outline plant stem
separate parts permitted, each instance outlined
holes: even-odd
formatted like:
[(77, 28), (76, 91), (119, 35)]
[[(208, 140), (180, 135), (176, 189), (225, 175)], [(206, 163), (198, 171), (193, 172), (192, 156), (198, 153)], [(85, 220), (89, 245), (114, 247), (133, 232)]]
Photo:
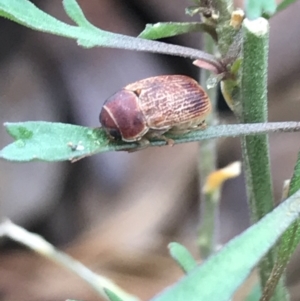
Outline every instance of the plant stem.
[(225, 68), (219, 60), (215, 56), (200, 50), (195, 49), (183, 46), (169, 44), (162, 42), (155, 41), (132, 37), (119, 34), (115, 34), (109, 33), (112, 35), (110, 39), (105, 46), (106, 47), (118, 48), (139, 51), (148, 51), (148, 52), (164, 54), (179, 56), (194, 59), (200, 59), (212, 65), (221, 73), (225, 71)]
[(13, 240), (20, 243), (58, 264), (71, 271), (76, 274), (89, 284), (98, 294), (106, 299), (108, 299), (104, 289), (108, 289), (118, 296), (124, 301), (138, 301), (138, 298), (127, 293), (120, 288), (110, 280), (93, 272), (81, 263), (64, 253), (58, 250), (52, 245), (36, 234), (31, 233), (9, 221), (5, 221), (0, 224), (0, 237), (8, 237)]
[[(241, 137), (251, 135), (285, 132), (300, 132), (300, 122), (275, 122), (273, 123), (242, 124), (230, 125), (222, 125), (212, 126), (203, 131), (195, 131), (179, 136), (168, 134), (164, 135), (167, 137), (175, 141), (173, 142), (176, 144), (199, 141), (210, 139), (232, 137)], [(105, 149), (106, 151), (115, 150), (123, 150), (129, 147), (132, 148), (136, 147), (138, 145), (135, 143), (119, 143), (121, 144), (108, 145)], [(166, 145), (166, 142), (163, 140), (154, 140), (150, 141), (150, 146), (161, 146)]]
[[(217, 224), (219, 214), (218, 209), (220, 193), (219, 190), (213, 193), (204, 193), (202, 189), (203, 185), (209, 174), (216, 170), (216, 160), (217, 156), (216, 151), (217, 140), (204, 140), (199, 145), (199, 161), (198, 165), (199, 183), (200, 205), (200, 226), (197, 241), (202, 260), (206, 258), (215, 251), (216, 237), (216, 222)], [(216, 88), (212, 88), (207, 91), (209, 97), (212, 105), (212, 111), (206, 121), (207, 125), (209, 126), (217, 124), (216, 103), (217, 97)], [(203, 40), (204, 50), (209, 53), (214, 53), (214, 42), (211, 37), (204, 33)], [(207, 81), (210, 75), (209, 71), (201, 68), (201, 85), (206, 88), (207, 84)]]
[[(267, 75), (268, 45), (268, 24), (266, 20), (261, 19), (258, 21), (249, 21), (245, 20), (243, 27), (244, 40), (243, 43), (241, 86), (241, 115), (238, 116), (242, 123), (267, 122)], [(270, 172), (270, 165), (268, 139), (267, 135), (257, 135), (255, 136), (242, 138), (242, 145), (244, 158), (249, 204), (251, 211), (252, 222), (256, 222), (273, 209), (274, 204), (273, 199), (272, 184)]]
[(220, 189), (218, 188), (217, 190), (211, 193), (202, 193), (201, 200), (200, 216), (201, 220), (201, 225), (198, 233), (198, 237), (197, 241), (200, 251), (201, 259), (205, 259), (209, 257), (213, 253), (215, 252), (216, 248), (218, 228), (219, 212)]
[[(139, 145), (137, 143), (119, 142), (110, 141), (105, 132), (102, 128), (91, 128), (74, 125), (39, 121), (34, 122), (5, 123), (6, 131), (13, 137), (15, 141), (0, 150), (0, 159), (5, 159), (10, 161), (27, 162), (34, 160), (51, 161), (75, 160), (98, 153), (110, 151), (116, 151), (136, 149)], [(284, 132), (300, 132), (300, 122), (277, 122), (275, 123), (241, 124), (227, 125), (220, 125), (208, 127), (206, 130), (192, 131), (183, 135), (165, 134), (166, 137), (172, 139), (176, 144), (199, 141), (210, 139), (232, 137), (241, 137), (239, 136)], [(59, 149), (64, 148), (69, 142), (69, 136), (63, 137), (66, 130), (71, 134), (76, 136), (82, 143), (84, 150), (79, 152), (75, 152), (68, 147), (70, 151), (65, 152), (60, 156), (49, 157), (49, 139), (54, 142), (51, 146)], [(153, 140), (149, 142), (149, 146), (162, 146), (166, 145), (166, 140)], [(25, 130), (32, 134), (32, 138), (28, 139), (24, 146), (23, 138), (22, 134)], [(60, 137), (59, 142), (57, 137)], [(20, 147), (20, 144), (25, 147)]]
[[(261, 18), (254, 21), (244, 20), (242, 28), (243, 41), (242, 50), (242, 64), (240, 73), (241, 87), (240, 86), (239, 100), (235, 101), (234, 105), (237, 116), (242, 123), (267, 122), (268, 115), (267, 108), (267, 80), (268, 58), (269, 25), (266, 19)], [(251, 217), (252, 222), (255, 223), (272, 210), (274, 206), (272, 183), (270, 171), (269, 144), (267, 135), (256, 135), (254, 136), (242, 137), (241, 141), (245, 172), (247, 194)], [(262, 288), (264, 288), (272, 270), (275, 262), (275, 249), (271, 249), (267, 255), (262, 260), (260, 264), (260, 279)], [(275, 299), (273, 300), (283, 300), (276, 297), (280, 295), (275, 293)]]

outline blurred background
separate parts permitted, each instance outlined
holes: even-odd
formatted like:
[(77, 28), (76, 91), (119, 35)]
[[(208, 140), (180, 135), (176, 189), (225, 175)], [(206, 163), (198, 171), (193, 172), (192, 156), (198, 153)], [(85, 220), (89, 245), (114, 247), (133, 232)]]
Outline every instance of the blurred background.
[[(121, 152), (100, 154), (77, 162), (47, 163), (38, 162), (22, 164), (0, 161), (0, 213), (2, 217), (8, 217), (14, 222), (42, 235), (49, 241), (84, 263), (94, 270), (112, 279), (126, 290), (146, 300), (182, 276), (181, 271), (168, 255), (167, 245), (171, 240), (185, 244), (199, 259), (196, 243), (197, 228), (199, 223), (199, 201), (197, 167), (198, 143), (191, 143), (172, 147), (150, 148), (143, 151), (129, 154)], [(102, 48), (84, 49), (77, 46), (75, 41), (29, 30), (7, 20), (0, 19), (0, 123), (39, 120), (69, 123), (93, 127), (99, 126), (98, 116), (103, 102), (112, 94), (127, 84), (143, 78), (164, 74), (184, 74), (198, 79), (199, 71), (189, 59), (145, 53)], [(18, 245), (3, 239), (0, 243), (0, 300), (7, 301), (13, 300), (50, 301), (70, 299), (93, 300), (100, 299), (88, 285), (72, 274)], [(270, 101), (269, 116), (271, 121), (299, 121), (300, 97), (300, 20), (298, 16), (300, 9), (300, 2), (297, 2), (271, 20), (269, 91)], [(184, 15), (184, 9), (193, 2), (186, 0), (161, 1), (156, 0), (80, 0), (79, 3), (89, 20), (97, 26), (110, 31), (136, 36), (142, 31), (147, 23), (198, 20)], [(224, 184), (222, 192), (219, 243), (223, 244), (249, 226), (243, 175)], [(283, 181), (291, 176), (300, 146), (299, 134), (275, 134), (270, 136), (272, 168), (276, 201), (280, 200)], [(239, 140), (231, 138), (218, 141), (219, 168), (240, 159)], [(296, 254), (289, 270), (288, 282), (294, 300), (300, 300), (298, 285), (300, 278), (300, 265)], [(36, 5), (65, 22), (71, 22), (65, 14), (60, 1), (33, 0)], [(197, 48), (201, 48), (201, 34), (190, 34), (163, 40), (167, 42)], [(236, 122), (220, 96), (218, 107), (221, 123)], [(0, 148), (13, 141), (0, 126)], [(241, 300), (243, 289), (235, 300)], [(235, 3), (241, 8), (242, 3)]]

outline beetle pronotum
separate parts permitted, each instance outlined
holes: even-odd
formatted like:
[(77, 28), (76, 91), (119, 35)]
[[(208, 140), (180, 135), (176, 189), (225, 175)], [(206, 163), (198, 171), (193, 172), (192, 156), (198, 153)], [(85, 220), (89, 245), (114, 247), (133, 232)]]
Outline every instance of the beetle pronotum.
[(116, 93), (106, 100), (100, 113), (100, 122), (110, 138), (127, 142), (139, 141), (142, 139), (147, 141), (147, 138), (155, 137), (167, 140), (163, 135), (166, 132), (179, 133), (184, 133), (192, 130), (205, 128), (205, 119), (211, 109), (211, 105), (208, 96), (201, 86), (193, 79), (189, 77), (181, 75), (165, 75), (144, 79), (128, 85)]

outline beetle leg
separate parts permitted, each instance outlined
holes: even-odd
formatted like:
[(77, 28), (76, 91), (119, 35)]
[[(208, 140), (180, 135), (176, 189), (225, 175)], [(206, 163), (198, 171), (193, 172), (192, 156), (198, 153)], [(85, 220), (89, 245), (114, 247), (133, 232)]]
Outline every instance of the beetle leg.
[(199, 130), (205, 130), (207, 126), (205, 120), (199, 124), (192, 127), (185, 128), (175, 127), (174, 127), (167, 132), (174, 134), (175, 135), (182, 135), (188, 133), (192, 131)]
[(173, 139), (165, 137), (166, 136), (162, 135), (156, 137), (165, 141), (166, 141), (166, 145), (173, 146), (175, 143)]
[(207, 125), (204, 119), (199, 125), (196, 125), (198, 126), (194, 129), (205, 130), (207, 126)]
[(159, 130), (153, 129), (149, 131), (146, 135), (147, 138), (150, 139), (160, 139), (166, 141), (166, 144), (172, 146), (174, 145), (174, 140), (166, 137), (163, 134), (167, 132), (168, 132), (169, 128), (161, 130)]
[(125, 149), (125, 151), (127, 151), (129, 153), (135, 152), (143, 149), (147, 148), (150, 144), (149, 140), (147, 138), (143, 138), (138, 141), (135, 142), (138, 144), (137, 147), (130, 149)]

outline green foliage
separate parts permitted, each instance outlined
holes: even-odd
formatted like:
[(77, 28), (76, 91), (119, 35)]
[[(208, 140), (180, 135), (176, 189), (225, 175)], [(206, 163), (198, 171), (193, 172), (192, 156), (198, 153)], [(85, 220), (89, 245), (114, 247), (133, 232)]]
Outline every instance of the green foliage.
[(2, 16), (27, 27), (37, 30), (77, 40), (78, 45), (87, 48), (98, 46), (103, 47), (108, 47), (126, 49), (140, 51), (147, 51), (193, 58), (198, 58), (204, 55), (210, 60), (216, 61), (213, 56), (208, 56), (200, 50), (193, 49), (186, 47), (174, 45), (170, 45), (165, 43), (127, 36), (106, 31), (96, 27), (86, 20), (82, 11), (75, 0), (63, 0), (63, 4), (67, 14), (76, 22), (78, 26), (70, 25), (56, 19), (38, 8), (28, 0), (0, 0), (0, 16)]
[(253, 0), (247, 0), (246, 3), (246, 12), (247, 18), (249, 18), (251, 20), (256, 19), (263, 15), (263, 13), (267, 13), (271, 15), (275, 13), (276, 9), (276, 1), (274, 0), (259, 0), (261, 1)]
[[(247, 187), (253, 219), (256, 223), (243, 233), (231, 241), (219, 252), (211, 256), (202, 265), (197, 266), (195, 260), (184, 246), (174, 243), (169, 244), (170, 254), (187, 274), (177, 283), (152, 299), (152, 301), (179, 301), (183, 300), (196, 301), (228, 301), (261, 259), (261, 276), (263, 286), (273, 267), (273, 271), (265, 288), (268, 296), (275, 296), (275, 300), (287, 300), (281, 295), (273, 295), (273, 291), (291, 256), (300, 241), (300, 228), (297, 219), (300, 209), (300, 154), (295, 168), (289, 191), (289, 198), (270, 213), (273, 207), (273, 201), (269, 161), (268, 138), (264, 134), (281, 131), (300, 131), (300, 122), (267, 123), (267, 91), (268, 29), (254, 33), (244, 23), (241, 31), (229, 24), (234, 3), (230, 0), (216, 1), (213, 9), (219, 13), (219, 18), (210, 23), (203, 22), (167, 23), (148, 24), (138, 38), (109, 32), (96, 27), (86, 19), (81, 9), (75, 0), (63, 0), (64, 9), (75, 25), (71, 25), (58, 20), (38, 8), (28, 0), (0, 0), (0, 15), (29, 28), (73, 39), (81, 46), (88, 48), (93, 47), (109, 47), (143, 51), (147, 51), (200, 59), (222, 71), (235, 70), (230, 74), (234, 82), (228, 94), (233, 100), (233, 107), (236, 115), (243, 124), (210, 126), (204, 131), (195, 131), (182, 135), (166, 134), (166, 137), (174, 140), (175, 144), (224, 137), (242, 136), (244, 163), (247, 180)], [(16, 141), (0, 150), (0, 158), (8, 160), (23, 162), (37, 160), (49, 161), (76, 160), (97, 153), (107, 151), (131, 150), (137, 147), (137, 143), (114, 142), (109, 140), (103, 129), (99, 128), (94, 129), (76, 125), (40, 121), (36, 122), (6, 123), (6, 130)], [(204, 31), (210, 34), (216, 42), (222, 59), (199, 50), (148, 40), (164, 38), (196, 31)], [(285, 8), (296, 0), (285, 0), (276, 8), (275, 0), (266, 0), (262, 1), (248, 0), (246, 4), (246, 12), (249, 19), (255, 19), (263, 15), (272, 14)], [(283, 233), (277, 260), (274, 267), (274, 252), (268, 254), (267, 261), (262, 259), (277, 241)], [(239, 57), (224, 66), (224, 61), (230, 49), (235, 47)], [(190, 8), (189, 14), (201, 13), (204, 1), (194, 0), (196, 6)], [(105, 288), (105, 293), (111, 301), (122, 301), (116, 292)], [(261, 293), (259, 289), (253, 291), (246, 301), (256, 301)], [(149, 146), (161, 146), (167, 144), (162, 140), (151, 140)]]
[(246, 16), (251, 20), (255, 19), (261, 16), (268, 18), (276, 13), (277, 13), (285, 9), (290, 5), (297, 1), (298, 0), (285, 0), (281, 1), (277, 6), (275, 0), (259, 0), (261, 1), (253, 0), (245, 0), (246, 6), (245, 4), (246, 10)]
[(279, 12), (285, 9), (290, 5), (297, 1), (298, 0), (284, 0), (279, 4), (278, 5), (276, 11), (277, 12)]
[[(300, 221), (299, 219), (294, 222), (282, 236), (279, 243), (277, 247), (278, 253), (276, 261), (263, 293), (264, 300), (269, 300), (273, 294), (275, 288), (285, 270), (288, 263), (295, 250), (300, 242)], [(298, 158), (291, 181), (290, 182), (287, 196), (290, 196), (300, 189), (300, 152)]]
[[(50, 161), (74, 160), (102, 152), (111, 151), (130, 150), (137, 147), (138, 143), (127, 143), (110, 141), (102, 128), (95, 129), (76, 125), (38, 121), (34, 122), (5, 123), (7, 131), (16, 141), (3, 148), (0, 152), (0, 158), (12, 161), (25, 162), (39, 160)], [(211, 126), (204, 131), (195, 131), (182, 135), (178, 135), (166, 134), (166, 137), (173, 139), (175, 144), (190, 142), (223, 137), (234, 137), (246, 135), (252, 135), (256, 133), (261, 133), (285, 131), (300, 131), (300, 123), (294, 122), (285, 122), (281, 123), (228, 125)], [(152, 140), (149, 146), (161, 146), (166, 145), (165, 140)]]
[(195, 301), (228, 301), (236, 290), (244, 281), (258, 262), (275, 243), (284, 232), (298, 217), (300, 210), (300, 191), (297, 191), (294, 195), (290, 197), (258, 222), (232, 240), (219, 252), (212, 256), (202, 264), (191, 271), (177, 283), (164, 291), (159, 295), (150, 300), (152, 301), (180, 301), (184, 300)]
[[(279, 251), (277, 264), (285, 266), (299, 244), (300, 242), (300, 220), (297, 220), (288, 230), (283, 236), (280, 243), (278, 247)], [(293, 175), (290, 182), (288, 196), (293, 195), (296, 191), (300, 189), (300, 154), (299, 152), (297, 161), (295, 166)]]
[(110, 301), (125, 301), (123, 300), (119, 297), (112, 291), (106, 288), (104, 288), (104, 292), (105, 292)]
[(195, 268), (197, 264), (195, 260), (189, 251), (182, 245), (178, 243), (174, 242), (173, 242), (168, 245), (168, 246), (171, 257), (176, 261), (185, 273), (189, 272)]
[(216, 40), (216, 33), (213, 27), (208, 25), (204, 23), (196, 22), (186, 22), (182, 23), (176, 22), (161, 23), (162, 22), (154, 24), (147, 24), (145, 29), (140, 33), (139, 37), (146, 39), (158, 39), (176, 36), (179, 35), (191, 32), (198, 32), (200, 31), (207, 32), (213, 36)]
[[(29, 1), (25, 0), (1, 0), (0, 5), (0, 16), (8, 18), (16, 22), (33, 29), (67, 37), (80, 38), (84, 33), (76, 26), (72, 26), (62, 22), (42, 11)], [(70, 0), (66, 2), (73, 3)]]
[(0, 157), (8, 160), (21, 161), (30, 161), (37, 160), (52, 161), (71, 160), (92, 154), (99, 149), (99, 145), (101, 145), (108, 150), (112, 147), (107, 142), (107, 138), (105, 134), (102, 130), (86, 128), (79, 126), (60, 123), (38, 122), (27, 122), (23, 123), (18, 123), (6, 124), (7, 131), (16, 141), (3, 149), (0, 153)]
[(80, 27), (94, 29), (98, 29), (90, 23), (85, 17), (80, 7), (75, 0), (69, 0), (67, 1), (63, 1), (63, 4), (65, 11), (70, 18)]

